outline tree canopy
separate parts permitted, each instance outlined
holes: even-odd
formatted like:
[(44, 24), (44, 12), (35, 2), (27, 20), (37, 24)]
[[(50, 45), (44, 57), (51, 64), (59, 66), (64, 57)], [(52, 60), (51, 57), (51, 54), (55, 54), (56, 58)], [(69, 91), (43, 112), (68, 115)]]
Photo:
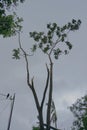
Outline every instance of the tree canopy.
[(70, 109), (73, 114), (75, 118), (75, 121), (73, 123), (72, 130), (87, 130), (87, 95), (85, 95), (85, 96), (79, 99), (77, 99), (77, 100), (70, 108)]
[(11, 14), (6, 13), (8, 12), (8, 9), (9, 11), (12, 7), (13, 9), (15, 5), (16, 7), (20, 1), (22, 3), (25, 1), (23, 0), (18, 1), (20, 0), (1, 0), (0, 3), (0, 35), (2, 35), (4, 37), (9, 37), (16, 34), (16, 31), (20, 30), (21, 28), (20, 22), (22, 21), (22, 18), (20, 18), (16, 15), (17, 14), (13, 12), (12, 14), (12, 10), (11, 9)]
[[(69, 50), (73, 49), (72, 48), (72, 45), (68, 39), (68, 36), (69, 32), (73, 31), (78, 30), (81, 24), (81, 20), (77, 20), (77, 21), (74, 19), (73, 18), (71, 22), (69, 22), (61, 27), (56, 24), (58, 23), (51, 23), (47, 24), (47, 31), (46, 35), (44, 32), (39, 32), (33, 31), (35, 32), (30, 32), (30, 37), (34, 39), (35, 40), (35, 44), (33, 46), (32, 50), (33, 52), (36, 51), (37, 48), (40, 48), (42, 51), (43, 52), (48, 55), (54, 54), (53, 55), (55, 59), (59, 59), (57, 58), (62, 54), (68, 54)], [(64, 50), (62, 50), (58, 43), (65, 44), (67, 45), (65, 46), (69, 47)], [(37, 41), (37, 45), (36, 43)]]

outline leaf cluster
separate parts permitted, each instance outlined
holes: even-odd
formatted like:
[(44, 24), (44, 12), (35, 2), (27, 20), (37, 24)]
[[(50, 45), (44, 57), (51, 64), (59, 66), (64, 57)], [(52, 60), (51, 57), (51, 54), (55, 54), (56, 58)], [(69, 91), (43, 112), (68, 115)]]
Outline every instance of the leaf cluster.
[(22, 3), (24, 0), (0, 0), (0, 35), (3, 35), (3, 37), (9, 37), (16, 34), (16, 31), (20, 31), (22, 27), (20, 24), (22, 20), (23, 19), (18, 17), (17, 18), (16, 13), (13, 12), (12, 15), (8, 15), (7, 16), (6, 11), (12, 7), (13, 5), (13, 7), (18, 5), (16, 4), (20, 2)]
[(15, 35), (17, 31), (20, 31), (22, 27), (20, 24), (23, 20), (22, 19), (22, 18), (17, 17), (15, 13), (13, 14), (15, 15), (1, 16), (0, 19), (0, 35), (3, 35), (3, 37), (9, 37)]
[(40, 128), (38, 127), (33, 126), (33, 130), (40, 130)]
[(13, 49), (13, 59), (20, 59), (20, 49), (18, 47), (17, 49)]
[(71, 112), (73, 113), (76, 119), (73, 123), (73, 125), (72, 130), (74, 129), (75, 130), (87, 130), (87, 95), (86, 95), (80, 99), (77, 100), (70, 108)]
[(17, 6), (19, 2), (22, 3), (26, 0), (0, 0), (0, 4), (1, 6), (0, 7), (4, 9), (6, 8), (10, 8), (12, 6)]
[[(65, 25), (61, 27), (59, 26), (55, 23), (51, 23), (47, 24), (47, 33), (43, 32), (39, 32), (33, 31), (35, 32), (30, 32), (30, 37), (34, 39), (35, 43), (32, 48), (33, 53), (35, 51), (36, 51), (37, 48), (41, 49), (45, 54), (51, 55), (53, 53), (55, 59), (59, 59), (58, 58), (61, 53), (68, 54), (68, 50), (69, 50), (73, 49), (72, 48), (72, 44), (67, 40), (68, 34), (71, 30), (72, 31), (78, 30), (81, 24), (81, 21), (79, 20), (75, 21), (77, 20), (72, 19), (72, 21), (67, 24), (65, 24)], [(67, 51), (66, 48), (63, 52), (59, 46), (59, 43), (65, 43), (68, 48), (68, 49)]]

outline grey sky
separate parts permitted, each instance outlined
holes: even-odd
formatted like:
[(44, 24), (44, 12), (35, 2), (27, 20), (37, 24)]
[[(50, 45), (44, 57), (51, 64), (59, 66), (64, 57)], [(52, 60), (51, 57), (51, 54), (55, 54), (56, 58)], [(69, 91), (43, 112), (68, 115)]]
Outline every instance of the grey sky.
[[(58, 118), (58, 124), (59, 128), (69, 130), (72, 123), (73, 118), (72, 114), (67, 107), (71, 105), (78, 98), (85, 95), (87, 91), (87, 71), (86, 66), (87, 68), (87, 61), (86, 57), (87, 55), (87, 18), (86, 14), (87, 10), (87, 1), (85, 0), (84, 1), (80, 0), (45, 0), (36, 0), (38, 1), (32, 0), (26, 0), (25, 3), (20, 5), (17, 9), (18, 15), (24, 18), (23, 27), (23, 32), (21, 36), (21, 38), (24, 48), (29, 52), (28, 48), (30, 48), (33, 42), (34, 41), (29, 38), (29, 32), (34, 30), (41, 31), (45, 31), (46, 27), (46, 24), (50, 22), (55, 22), (61, 26), (61, 25), (65, 24), (73, 19), (81, 19), (82, 23), (81, 27), (80, 27), (79, 31), (73, 32), (70, 34), (69, 39), (73, 45), (73, 48), (68, 56), (60, 56), (60, 57), (58, 61), (54, 61), (54, 91), (53, 95), (56, 106)], [(36, 119), (37, 113), (36, 108), (34, 102), (31, 91), (28, 88), (26, 82), (26, 73), (24, 60), (16, 61), (11, 58), (12, 56), (12, 51), (13, 49), (18, 47), (17, 41), (17, 37), (8, 38), (4, 39), (0, 36), (0, 93), (5, 93), (6, 95), (9, 91), (11, 94), (16, 93), (15, 107), (14, 108), (13, 117), (11, 127), (12, 130), (20, 129), (21, 130), (27, 130), (31, 129), (32, 125), (36, 124), (37, 118)], [(31, 78), (34, 74), (35, 76), (35, 81), (36, 85), (37, 93), (40, 93), (39, 96), (41, 97), (41, 91), (45, 80), (45, 76), (46, 72), (45, 63), (47, 62), (47, 58), (46, 57), (44, 58), (43, 54), (38, 52), (33, 56), (29, 60), (31, 71)], [(6, 124), (9, 114), (9, 105), (8, 108), (5, 110), (0, 118), (0, 122), (4, 122), (5, 124), (4, 126), (0, 124), (0, 129), (5, 130), (7, 124)], [(5, 106), (0, 105), (0, 108)], [(43, 80), (44, 77), (44, 82)]]

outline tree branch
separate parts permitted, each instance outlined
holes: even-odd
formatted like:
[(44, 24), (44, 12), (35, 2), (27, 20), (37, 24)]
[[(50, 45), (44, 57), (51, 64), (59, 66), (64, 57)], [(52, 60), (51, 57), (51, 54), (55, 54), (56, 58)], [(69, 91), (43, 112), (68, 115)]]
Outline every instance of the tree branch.
[(40, 107), (37, 95), (34, 87), (34, 84), (33, 79), (35, 78), (32, 78), (31, 82), (32, 86), (31, 84), (31, 89), (33, 94), (36, 105), (38, 112), (40, 111)]
[(20, 32), (18, 32), (18, 40), (20, 49), (22, 52), (23, 53), (26, 65), (27, 75), (27, 83), (30, 88), (31, 86), (30, 82), (29, 79), (30, 81), (29, 70), (29, 66), (28, 62), (27, 55), (24, 49), (22, 48), (20, 38)]
[(59, 43), (61, 40), (59, 37), (54, 44), (53, 42), (53, 45), (49, 53), (50, 56), (52, 52), (55, 47), (56, 47), (57, 43)]
[(46, 94), (47, 90), (49, 81), (49, 69), (46, 63), (47, 72), (47, 76), (46, 85), (44, 91), (42, 100), (41, 105), (41, 110), (43, 108), (44, 100), (45, 102)]
[(20, 50), (21, 50), (24, 56), (25, 61), (26, 65), (27, 77), (27, 84), (32, 91), (36, 105), (36, 106), (38, 110), (38, 112), (40, 108), (38, 107), (40, 107), (39, 104), (39, 103), (36, 92), (34, 88), (33, 77), (30, 84), (30, 77), (29, 70), (29, 66), (27, 56), (30, 56), (28, 55), (27, 54), (23, 48), (22, 49), (20, 38), (20, 32), (18, 32), (18, 38)]

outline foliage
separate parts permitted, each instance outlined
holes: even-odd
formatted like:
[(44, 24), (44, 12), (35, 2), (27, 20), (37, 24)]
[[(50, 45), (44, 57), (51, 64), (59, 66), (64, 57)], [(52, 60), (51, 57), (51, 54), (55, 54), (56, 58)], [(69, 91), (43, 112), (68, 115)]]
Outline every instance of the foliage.
[(10, 6), (17, 6), (19, 2), (23, 3), (25, 1), (23, 0), (0, 0), (0, 10), (3, 10), (4, 11), (3, 14), (5, 13), (5, 9), (8, 9), (12, 7)]
[(9, 37), (14, 35), (19, 31), (21, 30), (22, 26), (19, 24), (23, 21), (22, 18), (17, 17), (15, 13), (13, 14), (15, 15), (11, 15), (5, 16), (0, 17), (0, 35), (3, 35), (3, 37)]
[(76, 119), (73, 123), (73, 125), (72, 130), (87, 130), (87, 95), (86, 95), (80, 99), (77, 100), (70, 108), (71, 112), (72, 112)]
[[(73, 19), (72, 18), (72, 22), (70, 22), (61, 27), (59, 26), (55, 23), (51, 23), (47, 24), (47, 31), (46, 35), (44, 32), (39, 32), (33, 31), (35, 32), (30, 32), (30, 37), (32, 37), (36, 43), (34, 44), (32, 48), (32, 52), (35, 52), (37, 48), (40, 48), (42, 51), (43, 52), (46, 54), (51, 55), (52, 52), (53, 54), (55, 59), (58, 59), (59, 55), (63, 54), (61, 53), (66, 54), (68, 54), (68, 51), (72, 49), (72, 45), (69, 41), (68, 38), (68, 34), (70, 31), (74, 31), (79, 29), (81, 22), (82, 21), (78, 20), (77, 21)], [(63, 51), (59, 46), (63, 44), (66, 44), (68, 48)]]
[[(13, 12), (13, 14), (11, 10), (11, 15), (7, 15), (7, 11), (12, 7), (17, 6), (17, 4), (19, 0), (3, 0), (1, 1), (0, 2), (0, 35), (3, 35), (3, 37), (9, 37), (15, 35), (17, 31), (20, 31), (22, 26), (19, 24), (22, 22), (22, 18), (17, 17), (16, 13)], [(20, 0), (20, 2), (23, 2), (25, 0)]]
[(40, 128), (39, 127), (35, 127), (34, 125), (33, 130), (40, 130)]
[(20, 52), (20, 49), (19, 48), (17, 49), (13, 49), (13, 59), (20, 59), (20, 54), (19, 56)]

